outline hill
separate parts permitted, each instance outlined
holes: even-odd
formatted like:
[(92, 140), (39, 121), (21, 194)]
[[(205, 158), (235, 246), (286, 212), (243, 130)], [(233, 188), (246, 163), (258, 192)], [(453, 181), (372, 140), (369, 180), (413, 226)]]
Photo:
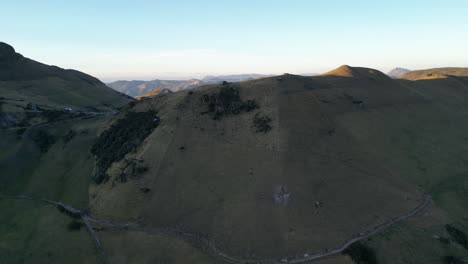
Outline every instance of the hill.
[[(375, 263), (439, 263), (443, 260), (466, 255), (466, 218), (468, 157), (465, 118), (468, 113), (468, 83), (463, 77), (431, 80), (392, 79), (379, 71), (367, 68), (343, 66), (324, 75), (309, 77), (288, 74), (236, 83), (214, 84), (138, 101), (123, 108), (115, 115), (101, 115), (83, 119), (67, 120), (36, 127), (1, 129), (0, 188), (2, 195), (27, 194), (67, 203), (86, 212), (74, 219), (40, 202), (0, 199), (0, 256), (9, 263), (35, 263), (39, 261), (53, 263), (99, 263), (99, 250), (106, 251), (101, 255), (111, 263), (237, 263), (302, 263), (312, 256), (332, 252), (354, 238), (364, 238), (344, 252), (347, 256), (338, 255), (318, 263), (358, 263), (364, 258)], [(84, 226), (84, 219), (91, 220), (101, 244), (96, 253)], [(374, 232), (380, 228), (385, 227), (383, 232)]]
[(166, 95), (174, 93), (172, 91), (166, 88), (163, 89), (159, 88), (155, 88), (157, 89), (153, 89), (141, 95), (137, 96), (136, 95), (136, 99), (148, 98), (153, 97)]
[[(180, 226), (183, 231), (208, 237), (225, 253), (240, 259), (279, 259), (333, 248), (358, 232), (409, 211), (419, 203), (423, 193), (431, 193), (436, 203), (428, 218), (420, 218), (391, 232), (388, 236), (390, 241), (377, 237), (368, 244), (375, 248), (381, 263), (392, 263), (408, 259), (417, 263), (430, 263), (446, 254), (441, 243), (430, 236), (423, 236), (426, 227), (439, 236), (444, 236), (444, 224), (461, 222), (466, 212), (455, 207), (467, 199), (462, 193), (458, 195), (440, 183), (465, 181), (459, 174), (468, 168), (453, 166), (465, 147), (455, 145), (464, 141), (462, 125), (456, 121), (464, 114), (453, 115), (453, 109), (460, 108), (466, 112), (464, 83), (396, 81), (374, 69), (344, 66), (321, 76), (308, 77), (289, 75), (230, 84), (204, 86), (193, 90), (147, 100), (136, 105), (133, 111), (142, 112), (157, 110), (162, 122), (144, 142), (137, 152), (116, 163), (107, 171), (109, 180), (92, 188), (91, 208), (95, 212), (118, 219), (125, 218), (143, 219), (148, 227)], [(404, 239), (412, 250), (391, 243)], [(256, 101), (256, 107), (248, 107), (250, 101)], [(447, 130), (447, 124), (461, 128)], [(452, 97), (451, 93), (459, 93), (459, 97)]]
[(92, 76), (73, 70), (65, 70), (55, 66), (49, 66), (24, 57), (20, 54), (15, 52), (14, 48), (4, 43), (0, 43), (0, 127), (23, 126), (28, 126), (60, 120), (66, 118), (75, 118), (89, 114), (100, 114), (111, 113), (133, 100), (126, 95), (116, 92)]
[(128, 97), (114, 91), (95, 78), (75, 70), (67, 70), (54, 66), (49, 66), (24, 57), (7, 44), (0, 42), (0, 93), (4, 98), (18, 100), (22, 100), (38, 104), (43, 104), (65, 108), (73, 108), (87, 110), (98, 108), (102, 110), (110, 110), (121, 106), (131, 101)]
[(410, 72), (410, 70), (403, 68), (397, 68), (399, 67), (395, 68), (388, 72), (387, 75), (393, 78), (398, 78), (402, 76), (404, 74)]
[(401, 78), (403, 79), (412, 80), (431, 79), (446, 78), (447, 76), (451, 76), (468, 77), (468, 68), (446, 67), (448, 68), (435, 68), (431, 69), (421, 70), (412, 71), (402, 75)]
[(327, 76), (348, 77), (357, 79), (380, 80), (387, 80), (388, 76), (377, 70), (368, 68), (358, 67), (351, 67), (347, 65), (343, 65), (333, 70), (320, 75), (321, 76)]

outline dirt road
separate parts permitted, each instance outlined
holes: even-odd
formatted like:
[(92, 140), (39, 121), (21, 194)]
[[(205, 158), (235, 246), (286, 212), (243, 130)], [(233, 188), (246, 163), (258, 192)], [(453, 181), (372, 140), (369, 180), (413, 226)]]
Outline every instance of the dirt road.
[(420, 213), (426, 209), (431, 205), (432, 201), (430, 195), (425, 195), (419, 205), (407, 213), (370, 228), (349, 239), (332, 250), (313, 253), (304, 253), (301, 257), (274, 259), (244, 259), (231, 256), (216, 247), (214, 241), (202, 236), (175, 228), (155, 228), (143, 226), (137, 223), (116, 223), (109, 220), (94, 217), (87, 212), (73, 207), (62, 202), (56, 201), (24, 195), (10, 196), (0, 195), (0, 198), (9, 199), (20, 199), (37, 201), (53, 205), (70, 215), (82, 219), (95, 244), (98, 251), (102, 256), (105, 262), (108, 262), (100, 241), (94, 229), (99, 228), (114, 230), (140, 231), (149, 234), (167, 235), (188, 241), (194, 246), (202, 249), (210, 255), (224, 262), (232, 264), (260, 264), (303, 263), (315, 261), (339, 255), (351, 245), (356, 242), (364, 240), (385, 230), (396, 224)]

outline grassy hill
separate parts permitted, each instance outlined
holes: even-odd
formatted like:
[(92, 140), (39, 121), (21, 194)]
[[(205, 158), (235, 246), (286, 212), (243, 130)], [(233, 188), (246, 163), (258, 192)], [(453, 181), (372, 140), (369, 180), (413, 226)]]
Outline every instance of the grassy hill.
[[(181, 226), (187, 230), (210, 237), (224, 250), (235, 256), (247, 258), (260, 258), (292, 256), (313, 250), (331, 248), (361, 230), (403, 213), (416, 205), (423, 193), (432, 193), (437, 205), (428, 217), (418, 219), (427, 225), (422, 228), (417, 221), (403, 234), (411, 246), (411, 253), (394, 246), (394, 251), (386, 255), (377, 249), (379, 260), (383, 263), (392, 263), (401, 253), (417, 263), (438, 263), (443, 254), (449, 254), (432, 235), (444, 236), (444, 223), (455, 223), (466, 230), (462, 222), (467, 213), (453, 205), (463, 203), (467, 198), (464, 194), (444, 187), (440, 182), (463, 181), (459, 175), (467, 171), (466, 165), (458, 163), (466, 156), (464, 147), (458, 142), (464, 142), (463, 127), (458, 121), (466, 111), (463, 97), (452, 98), (452, 93), (465, 93), (467, 87), (460, 83), (416, 82), (393, 80), (377, 70), (344, 66), (321, 76), (307, 77), (289, 75), (226, 85), (238, 91), (242, 101), (255, 100), (259, 107), (252, 111), (229, 111), (234, 105), (211, 105), (202, 99), (215, 95), (216, 102), (222, 101), (224, 85), (213, 85), (146, 101), (135, 106), (136, 111), (157, 110), (162, 122), (145, 141), (139, 150), (111, 168), (109, 181), (91, 189), (91, 208), (97, 213), (118, 219), (132, 218), (141, 220), (151, 227)], [(139, 160), (146, 168), (142, 173), (122, 183), (120, 179), (132, 159)], [(255, 121), (257, 114), (267, 117), (271, 130), (258, 133)], [(418, 255), (408, 257), (415, 252), (430, 255), (430, 262), (418, 262)], [(284, 200), (275, 202), (275, 197), (282, 195)], [(222, 109), (221, 114), (215, 114), (217, 108)], [(459, 185), (464, 191), (465, 181)], [(398, 240), (398, 234), (392, 237)]]
[(25, 127), (42, 123), (54, 121), (91, 114), (103, 114), (115, 112), (119, 108), (134, 100), (123, 94), (116, 92), (95, 78), (75, 70), (65, 70), (55, 66), (46, 65), (24, 57), (7, 44), (0, 42), (0, 127), (7, 127), (18, 126)]
[(40, 63), (24, 57), (6, 43), (0, 42), (0, 90), (1, 100), (6, 104), (10, 104), (7, 100), (22, 105), (30, 102), (39, 105), (46, 105), (50, 107), (79, 109), (89, 111), (110, 111), (122, 106), (130, 101), (128, 97), (120, 93), (115, 92), (97, 79), (93, 77), (74, 70), (65, 70), (55, 66), (51, 66)]
[(152, 97), (161, 96), (174, 93), (172, 91), (166, 88), (162, 89), (158, 88), (154, 89), (153, 89), (141, 95), (134, 97), (137, 99), (148, 98)]
[[(424, 194), (430, 194), (434, 203), (428, 210), (363, 242), (364, 249), (357, 247), (346, 256), (338, 256), (321, 263), (371, 263), (442, 263), (467, 256), (468, 252), (463, 238), (468, 231), (467, 189), (468, 155), (465, 118), (468, 114), (468, 83), (463, 77), (422, 80), (392, 79), (377, 70), (347, 66), (342, 66), (321, 76), (307, 77), (289, 74), (237, 83), (214, 84), (130, 104), (114, 116), (107, 115), (66, 121), (30, 128), (22, 132), (18, 127), (2, 130), (2, 152), (0, 156), (1, 192), (7, 194), (29, 194), (64, 201), (80, 208), (87, 208), (93, 216), (118, 222), (137, 223), (143, 228), (136, 230), (97, 230), (110, 263), (217, 263), (198, 242), (183, 238), (186, 232), (213, 241), (218, 249), (234, 257), (258, 260), (301, 256), (332, 249), (361, 232), (406, 213), (419, 204)], [(61, 263), (66, 262), (97, 263), (101, 261), (84, 229), (77, 232), (66, 229), (70, 219), (49, 207), (29, 201), (12, 201), (4, 199), (0, 201), (0, 257), (10, 263)], [(91, 181), (97, 170), (104, 174), (101, 181)], [(176, 236), (154, 230), (178, 230)], [(368, 262), (357, 261), (363, 253)], [(94, 150), (101, 145), (102, 151)]]
[(409, 80), (432, 79), (440, 78), (444, 78), (448, 76), (455, 76), (468, 77), (468, 68), (446, 67), (448, 68), (437, 68), (422, 70), (411, 71), (402, 75), (400, 78)]

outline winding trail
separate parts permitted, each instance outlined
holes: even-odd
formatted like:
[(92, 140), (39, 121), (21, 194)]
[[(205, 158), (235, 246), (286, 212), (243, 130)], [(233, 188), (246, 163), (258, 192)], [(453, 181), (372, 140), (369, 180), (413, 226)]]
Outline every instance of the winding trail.
[(354, 243), (366, 239), (383, 231), (394, 225), (403, 221), (422, 212), (432, 204), (432, 200), (429, 195), (425, 195), (421, 203), (416, 207), (407, 213), (384, 222), (378, 225), (371, 227), (349, 239), (332, 250), (326, 250), (310, 254), (306, 253), (299, 257), (285, 257), (281, 259), (244, 259), (231, 256), (217, 248), (213, 241), (205, 237), (176, 228), (152, 228), (136, 223), (115, 223), (109, 220), (95, 218), (86, 211), (78, 209), (59, 201), (54, 201), (42, 198), (33, 197), (28, 195), (20, 195), (14, 196), (0, 195), (0, 198), (11, 199), (21, 199), (37, 201), (56, 206), (59, 210), (63, 211), (72, 217), (81, 218), (95, 244), (98, 251), (103, 258), (106, 264), (108, 260), (98, 236), (94, 230), (98, 227), (104, 229), (130, 231), (139, 231), (148, 234), (166, 235), (184, 239), (196, 247), (201, 249), (213, 257), (226, 263), (235, 264), (264, 264), (303, 263), (317, 261), (339, 255), (350, 246)]
[(96, 246), (96, 248), (100, 255), (102, 256), (104, 263), (108, 263), (106, 255), (103, 249), (100, 241), (94, 230), (94, 227), (89, 223), (94, 220), (86, 211), (78, 209), (59, 201), (54, 201), (42, 198), (39, 198), (27, 195), (20, 195), (14, 196), (0, 195), (0, 198), (15, 199), (22, 199), (43, 202), (57, 207), (60, 211), (64, 212), (70, 216), (74, 218), (81, 218), (87, 229)]

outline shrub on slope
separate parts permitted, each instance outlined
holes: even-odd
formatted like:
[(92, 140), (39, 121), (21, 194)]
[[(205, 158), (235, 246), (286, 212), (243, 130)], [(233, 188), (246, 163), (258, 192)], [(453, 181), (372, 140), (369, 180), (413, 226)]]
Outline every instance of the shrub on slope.
[(108, 129), (101, 134), (92, 147), (91, 151), (96, 157), (97, 165), (96, 172), (92, 179), (99, 184), (108, 178), (106, 172), (113, 162), (119, 161), (123, 159), (125, 155), (135, 150), (152, 131), (158, 125), (160, 120), (155, 111), (148, 111), (146, 112), (128, 112), (124, 117), (116, 122)]

